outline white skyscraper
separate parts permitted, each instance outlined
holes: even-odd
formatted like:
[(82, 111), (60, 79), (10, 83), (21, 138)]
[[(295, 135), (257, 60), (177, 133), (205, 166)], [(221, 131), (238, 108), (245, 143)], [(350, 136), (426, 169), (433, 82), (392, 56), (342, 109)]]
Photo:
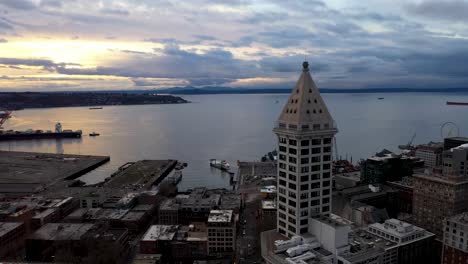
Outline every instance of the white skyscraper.
[(331, 175), (332, 163), (332, 146), (333, 138), (337, 131), (332, 118), (309, 72), (308, 63), (303, 62), (303, 71), (282, 112), (273, 131), (277, 134), (279, 142), (278, 155), (278, 205), (277, 226), (278, 232), (289, 237), (298, 234), (306, 233), (308, 228), (308, 218), (318, 215), (329, 215), (331, 211), (332, 181)]

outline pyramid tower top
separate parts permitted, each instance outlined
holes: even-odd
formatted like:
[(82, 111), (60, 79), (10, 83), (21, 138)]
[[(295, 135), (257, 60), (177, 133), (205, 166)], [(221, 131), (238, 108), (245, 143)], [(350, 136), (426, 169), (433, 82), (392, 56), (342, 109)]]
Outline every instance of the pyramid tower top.
[(303, 67), (301, 75), (278, 119), (277, 129), (297, 130), (302, 131), (327, 130), (335, 130), (334, 121), (329, 112), (322, 98), (318, 89), (309, 72), (309, 63), (305, 60), (302, 65)]

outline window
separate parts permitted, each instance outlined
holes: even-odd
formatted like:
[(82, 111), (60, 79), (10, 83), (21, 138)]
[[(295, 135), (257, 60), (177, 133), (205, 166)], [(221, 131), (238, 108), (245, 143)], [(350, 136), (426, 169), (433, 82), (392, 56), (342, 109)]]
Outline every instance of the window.
[(315, 206), (319, 205), (320, 201), (319, 203), (319, 200), (312, 200), (310, 204), (311, 206)]
[(328, 189), (326, 189), (322, 191), (322, 195), (329, 195), (330, 194), (330, 190)]
[(304, 219), (300, 220), (300, 225), (304, 225), (308, 224), (308, 219)]
[(331, 156), (329, 155), (324, 155), (323, 157), (323, 161), (330, 161), (331, 160)]
[(326, 204), (330, 202), (328, 201), (331, 200), (327, 197), (328, 198), (323, 198), (322, 200), (322, 204)]
[(331, 140), (333, 139), (330, 138), (324, 138), (323, 140), (324, 144), (331, 144)]
[(301, 176), (301, 182), (307, 182), (309, 179), (309, 175), (305, 175)]
[(294, 148), (289, 148), (289, 153), (295, 155), (297, 154), (297, 150)]
[(279, 176), (285, 178), (286, 176), (286, 172), (282, 171), (279, 171)]
[(286, 198), (282, 196), (279, 196), (279, 200), (282, 202), (286, 203)]
[(323, 170), (329, 170), (330, 168), (330, 163), (325, 163), (327, 164), (323, 164)]
[(320, 175), (318, 174), (312, 174), (311, 176), (311, 180), (316, 180), (320, 179)]
[(315, 182), (317, 183), (313, 183), (309, 186), (311, 186), (311, 189), (315, 189), (320, 188), (320, 182)]
[(326, 212), (329, 211), (329, 206), (323, 206), (322, 208), (322, 212)]
[(302, 191), (308, 190), (308, 184), (305, 184), (301, 185), (301, 191)]
[(290, 206), (296, 207), (294, 206), (296, 206), (296, 202), (292, 200), (288, 200), (289, 207)]
[(290, 172), (296, 172), (296, 167), (292, 165), (288, 165), (290, 166), (288, 167)]
[(308, 214), (307, 210), (303, 210), (302, 212), (301, 210), (301, 217), (308, 216)]
[(304, 233), (308, 232), (308, 228), (306, 226), (305, 228), (301, 228), (300, 231), (301, 234)]
[(305, 167), (301, 167), (301, 173), (307, 173), (309, 171), (309, 167), (307, 166)]
[(287, 151), (285, 146), (279, 146), (279, 151), (282, 152), (286, 152)]
[(301, 149), (301, 155), (309, 155), (309, 149), (307, 148), (305, 149)]
[(324, 179), (326, 179), (330, 178), (330, 172), (325, 172), (322, 174)]
[(292, 226), (289, 225), (288, 228), (288, 230), (294, 233), (296, 232), (296, 228)]
[(286, 161), (286, 155), (282, 154), (279, 154), (279, 160), (284, 161)]
[(320, 162), (320, 156), (315, 156), (317, 157), (312, 157), (311, 159), (312, 163), (315, 163)]
[(305, 202), (301, 202), (300, 204), (300, 208), (307, 208), (308, 207), (308, 203), (306, 200)]
[(324, 153), (330, 153), (331, 151), (331, 147), (324, 147), (323, 150)]
[(330, 186), (330, 181), (324, 181), (323, 183), (323, 187), (327, 187)]
[(315, 192), (311, 192), (311, 196), (312, 198), (317, 197), (321, 194), (320, 193), (319, 191), (313, 191)]
[(307, 199), (308, 197), (308, 193), (302, 193), (300, 196), (301, 199)]
[(311, 170), (312, 172), (316, 172), (320, 171), (320, 165), (313, 165), (312, 167), (311, 165)]
[(296, 198), (296, 193), (294, 192), (289, 191), (288, 194), (290, 198)]
[(284, 222), (280, 220), (279, 223), (279, 224), (281, 227), (285, 227), (286, 226), (285, 222)]
[(321, 143), (321, 139), (313, 139), (312, 141), (312, 145), (320, 145)]
[(309, 146), (309, 140), (302, 140), (301, 142), (301, 146)]
[(285, 144), (287, 142), (286, 138), (282, 137), (280, 137), (279, 140), (279, 142)]
[(288, 187), (291, 189), (296, 189), (296, 185), (297, 184), (289, 183)]
[(290, 223), (295, 224), (296, 224), (296, 219), (295, 219), (291, 217), (289, 217), (288, 220)]
[(288, 208), (288, 213), (295, 216), (295, 210), (291, 208)]
[(279, 185), (282, 186), (286, 186), (286, 181), (285, 181), (281, 179), (279, 181)]
[(289, 140), (289, 145), (296, 146), (297, 145), (297, 141), (292, 139)]
[(282, 169), (286, 169), (286, 164), (281, 162), (279, 164), (279, 168)]
[(297, 176), (292, 174), (289, 174), (289, 178), (290, 180), (295, 181), (297, 180)]
[(292, 163), (297, 163), (297, 159), (295, 157), (291, 157), (290, 155), (289, 160), (289, 162)]
[(319, 154), (321, 152), (320, 149), (321, 148), (312, 148), (312, 154)]

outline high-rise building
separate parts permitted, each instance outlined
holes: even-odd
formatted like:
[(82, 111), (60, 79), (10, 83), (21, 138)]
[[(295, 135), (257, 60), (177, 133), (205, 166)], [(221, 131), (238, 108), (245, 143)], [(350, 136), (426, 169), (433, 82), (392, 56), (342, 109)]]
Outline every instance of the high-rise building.
[(335, 124), (310, 74), (308, 62), (304, 62), (302, 73), (280, 115), (273, 131), (277, 134), (279, 143), (278, 178), (278, 207), (277, 228), (278, 232), (289, 237), (307, 232), (308, 220), (311, 216), (324, 215), (329, 215), (331, 211), (331, 188), (332, 146), (333, 138), (337, 131)]
[(443, 167), (430, 169), (426, 170), (424, 174), (415, 174), (413, 181), (413, 213), (415, 223), (440, 237), (443, 235), (443, 222), (444, 218), (459, 214), (468, 210), (468, 175), (466, 167), (468, 163), (468, 145), (462, 145), (443, 152)]

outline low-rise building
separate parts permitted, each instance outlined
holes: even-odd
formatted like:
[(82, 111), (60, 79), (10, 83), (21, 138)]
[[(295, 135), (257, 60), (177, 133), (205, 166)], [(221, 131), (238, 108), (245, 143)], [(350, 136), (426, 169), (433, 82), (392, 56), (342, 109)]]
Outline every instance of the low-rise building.
[(420, 159), (424, 161), (424, 166), (430, 168), (434, 167), (439, 166), (442, 164), (442, 157), (443, 147), (444, 147), (443, 143), (429, 142), (431, 143), (426, 144), (422, 144), (417, 146), (415, 152), (415, 157)]
[(222, 256), (228, 254), (232, 254), (235, 249), (236, 227), (236, 223), (235, 216), (232, 210), (212, 210), (209, 215), (207, 224), (208, 232), (208, 254), (212, 256)]
[(461, 214), (446, 218), (444, 225), (443, 247), (442, 258), (442, 264), (462, 264), (468, 263), (468, 213), (465, 212)]
[(24, 245), (25, 231), (24, 224), (19, 222), (0, 222), (0, 258), (6, 257), (10, 254), (15, 253), (17, 249)]
[(179, 208), (181, 206), (177, 203), (175, 199), (167, 199), (161, 203), (158, 212), (158, 224), (163, 225), (177, 225), (179, 222)]

